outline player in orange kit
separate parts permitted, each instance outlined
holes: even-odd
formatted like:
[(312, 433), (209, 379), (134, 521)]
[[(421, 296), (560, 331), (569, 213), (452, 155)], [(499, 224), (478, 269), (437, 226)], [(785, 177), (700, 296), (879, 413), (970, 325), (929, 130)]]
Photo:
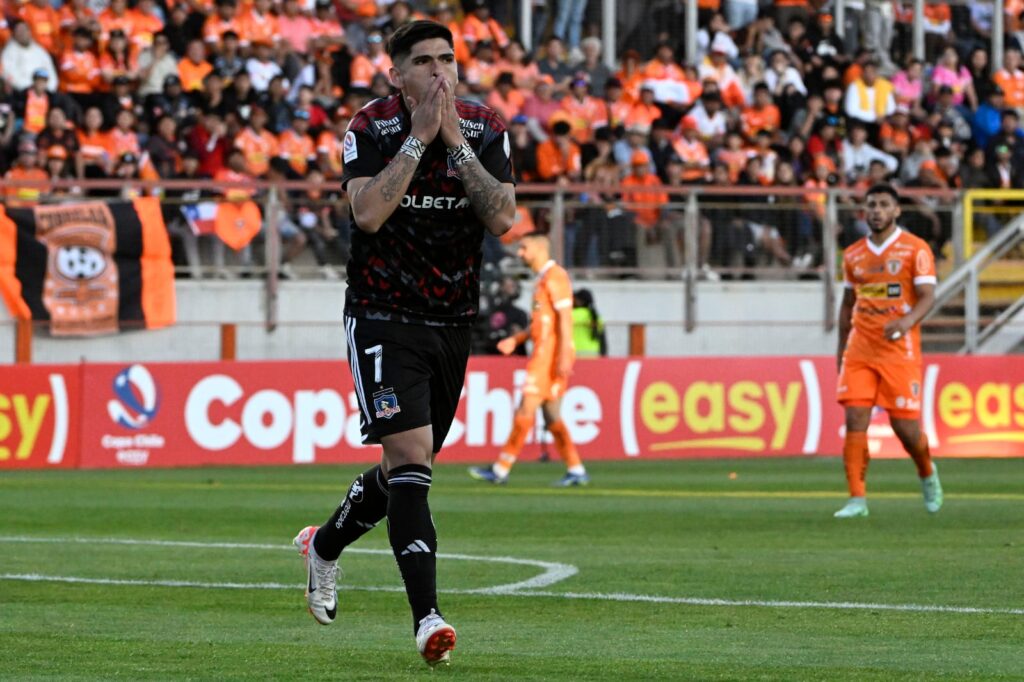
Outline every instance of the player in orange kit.
[(560, 414), (560, 402), (565, 393), (575, 358), (572, 315), (573, 293), (567, 272), (551, 258), (549, 237), (538, 233), (528, 233), (522, 237), (517, 254), (537, 276), (534, 291), (530, 329), (499, 341), (497, 348), (505, 355), (510, 355), (518, 345), (531, 339), (533, 348), (527, 367), (527, 377), (521, 401), (515, 414), (512, 431), (496, 462), (490, 467), (472, 467), (469, 471), (473, 478), (499, 484), (506, 483), (510, 471), (528, 436), (532, 431), (538, 406), (543, 409), (546, 428), (554, 438), (555, 446), (567, 467), (567, 472), (558, 484), (564, 487), (587, 485), (589, 478)]
[(892, 428), (918, 469), (926, 509), (933, 513), (940, 509), (943, 499), (940, 481), (920, 424), (922, 363), (918, 325), (933, 306), (936, 280), (934, 260), (928, 244), (900, 228), (896, 222), (900, 214), (898, 193), (888, 184), (871, 186), (864, 198), (870, 234), (847, 248), (844, 254), (845, 292), (839, 316), (839, 338), (837, 358), (839, 365), (837, 399), (845, 408), (846, 431), (843, 455), (850, 497), (846, 505), (834, 514), (838, 518), (868, 517), (865, 482), (869, 459), (867, 432), (874, 405), (888, 410)]

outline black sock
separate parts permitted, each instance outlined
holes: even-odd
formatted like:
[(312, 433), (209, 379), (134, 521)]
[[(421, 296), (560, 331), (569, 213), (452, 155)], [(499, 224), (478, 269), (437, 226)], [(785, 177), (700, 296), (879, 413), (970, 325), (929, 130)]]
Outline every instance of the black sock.
[(420, 465), (404, 465), (390, 470), (388, 479), (389, 491), (387, 513), (390, 542), (403, 579), (413, 615), (414, 632), (420, 620), (429, 614), (432, 609), (440, 613), (437, 605), (436, 586), (436, 559), (437, 539), (428, 504), (428, 495), (431, 482), (431, 468)]
[(330, 518), (315, 534), (313, 543), (315, 551), (320, 558), (330, 561), (337, 560), (342, 550), (370, 530), (386, 516), (388, 502), (388, 485), (379, 464), (356, 477), (342, 502)]

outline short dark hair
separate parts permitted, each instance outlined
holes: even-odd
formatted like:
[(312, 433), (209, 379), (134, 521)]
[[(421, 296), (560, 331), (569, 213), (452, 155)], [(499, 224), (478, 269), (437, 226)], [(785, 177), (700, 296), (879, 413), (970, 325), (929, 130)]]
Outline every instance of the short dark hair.
[(874, 194), (887, 194), (892, 197), (894, 201), (898, 204), (900, 199), (897, 191), (891, 184), (885, 183), (879, 183), (870, 187), (865, 194), (865, 199)]
[(414, 45), (425, 40), (439, 38), (444, 39), (453, 50), (454, 48), (453, 38), (450, 30), (442, 24), (433, 21), (423, 20), (416, 20), (402, 26), (393, 33), (388, 42), (387, 51), (390, 58), (395, 62), (404, 57), (410, 52)]

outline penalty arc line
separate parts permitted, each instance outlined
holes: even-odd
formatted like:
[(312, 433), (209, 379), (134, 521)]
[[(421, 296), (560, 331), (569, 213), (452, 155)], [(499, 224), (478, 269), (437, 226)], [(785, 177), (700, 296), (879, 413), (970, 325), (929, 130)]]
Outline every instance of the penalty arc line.
[[(49, 537), (18, 536), (0, 536), (0, 543), (41, 543), (111, 545), (172, 547), (211, 549), (295, 550), (294, 546), (264, 543), (249, 543), (182, 541), (121, 538)], [(438, 553), (437, 558), (444, 559), (529, 566), (543, 569), (542, 573), (525, 580), (481, 589), (492, 590), (495, 594), (548, 587), (575, 575), (579, 572), (575, 566), (562, 563), (501, 556), (479, 556), (462, 554)], [(348, 548), (347, 553), (394, 556), (392, 550), (376, 549)], [(167, 586), (191, 586), (183, 584)]]
[[(1006, 615), (1024, 616), (1024, 609), (971, 607), (937, 605), (771, 600), (740, 600), (688, 597), (668, 597), (622, 593), (593, 593), (508, 590), (500, 587), (494, 588), (462, 589), (441, 589), (439, 593), (450, 594), (541, 598), (669, 604), (716, 607), (746, 607), (837, 610), (856, 610), (931, 613)], [(0, 574), (0, 580), (78, 584), (212, 589), (301, 590), (304, 585), (270, 582), (257, 583), (207, 582), (176, 580), (148, 580), (54, 576), (35, 574)], [(403, 587), (351, 586), (347, 590), (375, 592), (405, 592)]]

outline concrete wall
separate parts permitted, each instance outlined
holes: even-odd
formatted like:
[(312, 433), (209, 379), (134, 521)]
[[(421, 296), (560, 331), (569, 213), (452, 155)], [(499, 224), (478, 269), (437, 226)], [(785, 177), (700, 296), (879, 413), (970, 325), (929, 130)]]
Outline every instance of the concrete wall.
[[(278, 297), (278, 323), (275, 331), (267, 331), (265, 286), (260, 281), (181, 281), (177, 284), (178, 324), (166, 330), (129, 332), (91, 339), (55, 339), (38, 332), (33, 345), (34, 363), (64, 363), (82, 360), (107, 361), (216, 360), (220, 352), (219, 326), (223, 322), (238, 323), (238, 359), (286, 359), (343, 358), (345, 354), (342, 315), (344, 283), (321, 281), (282, 281)], [(683, 328), (683, 290), (680, 282), (620, 281), (576, 281), (574, 286), (590, 288), (607, 327), (611, 355), (627, 354), (629, 323), (647, 323), (647, 354), (652, 356), (833, 354), (835, 347), (835, 332), (825, 333), (823, 285), (819, 282), (733, 282), (699, 283), (696, 331), (688, 335)], [(0, 363), (14, 360), (14, 328), (5, 307), (0, 304)], [(525, 285), (520, 304), (528, 310), (531, 287)]]

